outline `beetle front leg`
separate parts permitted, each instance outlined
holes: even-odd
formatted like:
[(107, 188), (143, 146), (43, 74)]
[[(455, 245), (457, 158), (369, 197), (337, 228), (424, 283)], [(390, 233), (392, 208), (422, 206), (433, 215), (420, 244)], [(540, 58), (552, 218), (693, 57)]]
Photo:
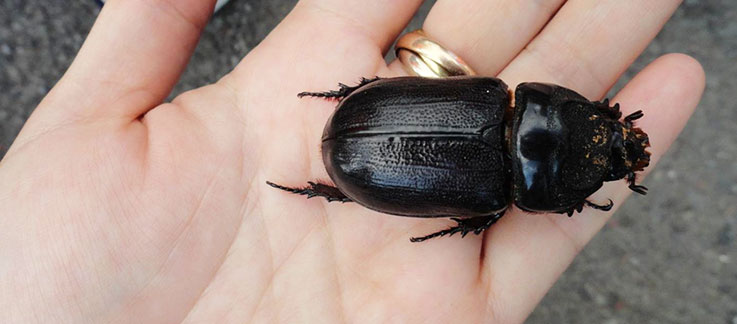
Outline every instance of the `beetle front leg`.
[(283, 186), (267, 181), (265, 183), (272, 187), (293, 193), (302, 195), (306, 195), (308, 199), (317, 196), (325, 198), (329, 202), (338, 201), (343, 202), (351, 202), (352, 200), (343, 194), (338, 188), (320, 183), (308, 182), (309, 186), (302, 188), (294, 188)]
[(609, 99), (605, 98), (604, 100), (600, 101), (593, 102), (595, 107), (603, 114), (610, 118), (614, 120), (618, 120), (622, 115), (619, 104), (617, 103), (612, 106), (609, 105)]
[(371, 79), (361, 78), (360, 83), (355, 86), (349, 86), (339, 82), (339, 89), (323, 92), (302, 92), (297, 95), (300, 98), (307, 96), (312, 97), (319, 97), (329, 99), (341, 99), (349, 95), (356, 90), (368, 84), (380, 79), (379, 76)]
[(459, 232), (464, 237), (471, 232), (478, 235), (488, 228), (502, 217), (505, 211), (500, 212), (500, 213), (489, 216), (484, 216), (461, 219), (462, 218), (450, 218), (458, 223), (456, 226), (434, 233), (421, 237), (414, 237), (409, 240), (412, 242), (421, 242), (433, 238), (447, 235), (451, 236)]

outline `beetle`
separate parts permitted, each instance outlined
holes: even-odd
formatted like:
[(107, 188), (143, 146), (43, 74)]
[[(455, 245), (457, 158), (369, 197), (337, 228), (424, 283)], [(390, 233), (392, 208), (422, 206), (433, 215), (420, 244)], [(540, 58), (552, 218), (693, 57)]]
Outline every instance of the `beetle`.
[(644, 115), (640, 110), (622, 118), (618, 103), (610, 107), (608, 99), (592, 102), (574, 91), (558, 85), (533, 82), (519, 84), (513, 94), (502, 80), (489, 77), (456, 77), (437, 79), (414, 77), (364, 79), (356, 86), (339, 85), (340, 89), (324, 92), (301, 92), (298, 97), (317, 97), (340, 100), (338, 106), (326, 123), (321, 144), (324, 165), (335, 186), (310, 181), (306, 187), (288, 187), (266, 181), (272, 187), (309, 197), (321, 196), (330, 201), (353, 202), (382, 213), (413, 217), (451, 217), (458, 225), (422, 237), (410, 238), (413, 243), (444, 235), (480, 233), (499, 220), (511, 203), (523, 210), (535, 213), (552, 212), (570, 215), (586, 206), (606, 211), (613, 207), (612, 201), (602, 205), (586, 200), (606, 182), (626, 178), (632, 191), (645, 195), (647, 188), (636, 184), (636, 173), (648, 166), (650, 159), (648, 135), (632, 122)]

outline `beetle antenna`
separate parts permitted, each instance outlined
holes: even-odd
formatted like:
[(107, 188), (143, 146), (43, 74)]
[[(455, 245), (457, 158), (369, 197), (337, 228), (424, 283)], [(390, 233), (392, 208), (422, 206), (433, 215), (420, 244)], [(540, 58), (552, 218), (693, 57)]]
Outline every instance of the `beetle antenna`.
[(638, 119), (642, 118), (644, 115), (644, 114), (641, 109), (626, 116), (624, 120), (626, 121), (624, 122), (631, 122)]

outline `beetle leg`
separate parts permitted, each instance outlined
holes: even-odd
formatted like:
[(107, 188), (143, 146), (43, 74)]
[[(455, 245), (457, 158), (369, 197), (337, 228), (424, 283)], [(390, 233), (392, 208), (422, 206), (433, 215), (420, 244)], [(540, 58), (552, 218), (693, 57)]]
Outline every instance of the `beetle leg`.
[(450, 218), (458, 223), (456, 226), (421, 237), (414, 237), (409, 240), (412, 242), (421, 242), (433, 238), (447, 235), (451, 236), (460, 232), (462, 237), (464, 237), (471, 232), (478, 235), (488, 228), (502, 217), (505, 211), (500, 212), (500, 213), (489, 216), (484, 216), (460, 219), (462, 218)]
[(358, 85), (352, 87), (339, 82), (339, 90), (332, 90), (324, 92), (302, 92), (297, 95), (300, 98), (307, 96), (312, 97), (319, 97), (329, 99), (337, 99), (339, 100), (349, 95), (356, 90), (372, 82), (379, 80), (379, 77), (375, 77), (371, 79), (367, 79), (362, 77)]
[(636, 185), (633, 183), (629, 185), (629, 189), (637, 193), (642, 195), (646, 195), (647, 193), (648, 188), (644, 186), (638, 185)]
[(611, 210), (611, 209), (613, 206), (613, 202), (610, 198), (608, 204), (604, 205), (599, 205), (586, 200), (583, 202), (588, 206), (598, 210), (607, 211)]
[(323, 197), (329, 202), (337, 201), (344, 202), (351, 202), (352, 200), (343, 194), (338, 188), (320, 183), (308, 182), (309, 186), (302, 188), (296, 188), (286, 187), (268, 181), (265, 183), (272, 187), (293, 193), (302, 195), (306, 195), (308, 199), (316, 196)]
[(635, 180), (636, 177), (634, 172), (630, 172), (627, 176), (627, 180), (629, 183), (629, 189), (637, 193), (642, 195), (646, 195), (647, 193), (648, 188), (644, 186), (640, 185), (636, 185)]
[(565, 210), (558, 213), (563, 213), (567, 214), (568, 217), (572, 217), (574, 213), (578, 212), (579, 214), (583, 209), (584, 204), (585, 206), (586, 201), (582, 201), (571, 207), (567, 210)]
[(610, 198), (608, 204), (604, 205), (599, 205), (594, 203), (587, 200), (581, 201), (583, 202), (578, 203), (567, 210), (560, 212), (561, 213), (567, 214), (568, 217), (572, 217), (574, 213), (578, 212), (578, 213), (582, 212), (584, 206), (588, 206), (598, 210), (607, 211), (611, 210), (613, 206), (613, 202)]

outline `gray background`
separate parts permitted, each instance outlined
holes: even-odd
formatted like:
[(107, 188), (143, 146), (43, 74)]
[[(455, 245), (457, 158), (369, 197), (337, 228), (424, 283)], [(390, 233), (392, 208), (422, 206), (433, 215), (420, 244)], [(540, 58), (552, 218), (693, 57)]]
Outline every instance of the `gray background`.
[[(580, 255), (529, 318), (528, 323), (737, 323), (737, 134), (737, 0), (686, 1), (654, 41), (620, 81), (615, 90), (656, 57), (669, 52), (685, 52), (699, 59), (707, 72), (707, 88), (699, 109), (665, 159), (644, 183), (652, 189), (646, 198), (633, 197)], [(32, 110), (68, 67), (88, 32), (99, 10), (92, 0), (68, 1), (0, 0), (0, 157), (4, 153)], [(212, 82), (228, 71), (288, 13), (296, 1), (234, 0), (212, 19), (175, 93)], [(416, 29), (431, 6), (427, 2), (411, 27)]]

